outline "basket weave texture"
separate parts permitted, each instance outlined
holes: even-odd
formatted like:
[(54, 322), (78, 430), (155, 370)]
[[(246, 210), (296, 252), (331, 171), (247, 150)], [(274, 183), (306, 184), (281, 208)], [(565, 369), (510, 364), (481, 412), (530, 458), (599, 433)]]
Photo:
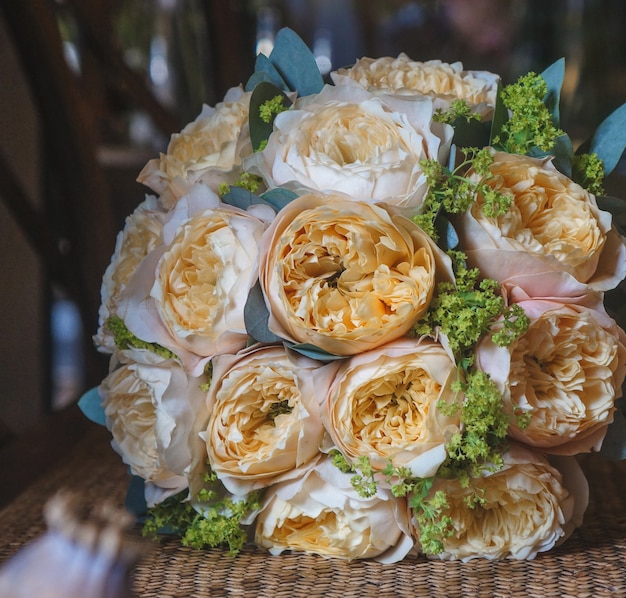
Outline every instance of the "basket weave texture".
[[(260, 549), (249, 547), (235, 558), (220, 549), (199, 551), (182, 547), (176, 539), (166, 539), (157, 545), (152, 545), (132, 571), (132, 587), (136, 596), (160, 598), (231, 597), (269, 597), (322, 596), (326, 598), (377, 597), (544, 597), (600, 598), (606, 596), (626, 597), (626, 462), (616, 463), (587, 454), (580, 459), (590, 483), (590, 504), (583, 524), (565, 544), (530, 561), (510, 561), (492, 562), (478, 559), (465, 564), (410, 557), (399, 563), (385, 566), (375, 562), (331, 560), (311, 555), (289, 554), (274, 557)], [(0, 562), (46, 531), (41, 510), (48, 497), (63, 488), (79, 492), (87, 505), (109, 499), (123, 505), (128, 480), (126, 469), (110, 446), (106, 430), (95, 428), (77, 446), (68, 459), (41, 477), (0, 513)]]

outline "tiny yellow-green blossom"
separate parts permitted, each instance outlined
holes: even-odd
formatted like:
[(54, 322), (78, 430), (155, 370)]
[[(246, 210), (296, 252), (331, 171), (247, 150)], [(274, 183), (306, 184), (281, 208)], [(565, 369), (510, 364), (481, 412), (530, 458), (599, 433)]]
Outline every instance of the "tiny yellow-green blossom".
[(278, 95), (260, 105), (259, 111), (259, 115), (262, 121), (266, 123), (272, 122), (276, 115), (288, 109), (288, 108), (284, 103), (285, 97), (282, 95)]
[(574, 156), (572, 166), (572, 179), (590, 192), (595, 195), (604, 195), (604, 189), (603, 185), (604, 179), (604, 166), (603, 162), (595, 152), (590, 154), (582, 154)]
[(263, 179), (257, 175), (246, 172), (243, 172), (235, 183), (231, 184), (225, 183), (221, 183), (218, 187), (218, 194), (220, 198), (222, 198), (229, 193), (231, 187), (239, 187), (247, 190), (254, 194), (257, 192)]
[(123, 350), (131, 348), (148, 350), (166, 359), (175, 359), (176, 355), (168, 349), (156, 343), (147, 342), (140, 339), (130, 332), (121, 318), (117, 316), (111, 316), (106, 321), (106, 326), (113, 336), (115, 344), (119, 350)]
[[(466, 159), (451, 171), (435, 160), (422, 160), (420, 165), (427, 179), (428, 189), (420, 213), (413, 217), (414, 222), (419, 226), (437, 242), (438, 238), (435, 223), (437, 218), (441, 213), (454, 214), (466, 211), (480, 193), (485, 199), (483, 209), (488, 216), (497, 216), (507, 212), (513, 199), (508, 195), (491, 188), (486, 181), (492, 177), (489, 167), (494, 160), (488, 148), (481, 149), (469, 147), (460, 149)], [(481, 179), (477, 182), (464, 176), (470, 169), (480, 175)]]
[(470, 105), (465, 101), (459, 98), (452, 101), (450, 107), (445, 111), (439, 108), (435, 112), (433, 116), (433, 121), (449, 124), (453, 123), (459, 119), (465, 119), (466, 121), (475, 120), (481, 120), (480, 114), (476, 113), (472, 113)]
[(203, 506), (202, 513), (198, 512), (187, 499), (186, 490), (149, 509), (146, 518), (142, 534), (157, 540), (159, 534), (165, 532), (180, 536), (182, 545), (198, 549), (209, 547), (228, 546), (230, 555), (238, 554), (245, 544), (247, 535), (240, 522), (249, 512), (260, 508), (260, 492), (254, 492), (248, 495), (245, 500), (234, 501), (229, 497), (220, 498), (220, 494), (216, 489), (220, 486), (217, 477), (210, 469), (203, 477), (206, 486), (197, 493), (196, 498)]
[(556, 139), (565, 133), (554, 125), (551, 114), (544, 102), (548, 89), (547, 82), (538, 74), (531, 72), (519, 78), (517, 82), (504, 87), (501, 94), (501, 99), (510, 113), (510, 118), (503, 126), (499, 134), (493, 140), (493, 146), (508, 152), (525, 155), (534, 147), (546, 152), (550, 151), (554, 146)]

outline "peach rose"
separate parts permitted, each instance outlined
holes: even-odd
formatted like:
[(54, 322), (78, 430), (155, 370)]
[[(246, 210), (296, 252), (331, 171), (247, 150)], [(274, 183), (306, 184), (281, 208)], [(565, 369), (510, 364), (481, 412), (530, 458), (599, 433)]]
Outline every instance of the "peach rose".
[(299, 99), (292, 108), (279, 114), (274, 121), (274, 130), (268, 140), (266, 148), (245, 162), (245, 168), (262, 176), (269, 187), (286, 186), (297, 191), (301, 189), (325, 193), (341, 193), (358, 200), (381, 201), (404, 208), (419, 207), (427, 189), (426, 177), (419, 163), (423, 159), (446, 161), (453, 132), (450, 126), (432, 121), (433, 109), (432, 101), (428, 98), (408, 99), (391, 96), (375, 96), (358, 86), (348, 86), (326, 86), (319, 94)]
[(411, 550), (413, 543), (409, 535), (407, 509), (404, 499), (394, 498), (389, 491), (381, 489), (371, 498), (361, 498), (350, 485), (350, 474), (343, 474), (325, 457), (313, 467), (308, 468), (299, 478), (281, 483), (274, 487), (257, 519), (255, 543), (276, 555), (286, 550), (317, 554), (322, 556), (352, 560), (370, 558), (386, 563), (398, 562)]
[(507, 558), (531, 560), (539, 553), (549, 550), (567, 539), (574, 529), (582, 523), (583, 515), (588, 503), (588, 484), (574, 458), (559, 458), (553, 465), (539, 452), (513, 445), (504, 456), (504, 466), (499, 470), (486, 472), (483, 477), (471, 479), (469, 486), (465, 487), (456, 478), (448, 479), (436, 478), (430, 492), (444, 491), (449, 507), (443, 511), (453, 521), (453, 533), (443, 539), (443, 552), (433, 556), (438, 559), (467, 561), (476, 558), (495, 560)]
[(332, 364), (311, 372), (311, 389), (325, 397), (322, 404), (322, 415), (325, 426), (335, 446), (352, 463), (360, 456), (367, 456), (375, 469), (382, 470), (391, 461), (395, 467), (408, 467), (416, 478), (434, 476), (447, 455), (445, 445), (452, 434), (459, 431), (459, 417), (445, 417), (436, 406), (439, 401), (451, 403), (458, 399), (450, 385), (457, 377), (457, 368), (442, 346), (430, 340), (402, 338), (344, 360), (338, 365)]
[(211, 467), (229, 491), (239, 495), (267, 486), (306, 463), (319, 454), (319, 447), (323, 434), (316, 395), (305, 395), (301, 391), (296, 374), (300, 371), (318, 367), (318, 363), (299, 355), (289, 356), (283, 346), (259, 345), (245, 350), (236, 355), (221, 355), (213, 359), (212, 381), (207, 401), (212, 405), (210, 417), (200, 433)]
[(486, 182), (493, 188), (512, 195), (514, 203), (505, 215), (487, 218), (482, 211), (482, 196), (456, 221), (463, 247), (473, 265), (478, 266), (484, 275), (502, 282), (512, 276), (555, 272), (555, 283), (560, 276), (567, 275), (595, 290), (607, 290), (616, 286), (626, 276), (626, 243), (611, 226), (611, 214), (598, 209), (594, 196), (556, 170), (550, 160), (541, 160), (519, 155), (495, 152), (491, 171), (494, 177)]
[(189, 192), (192, 185), (197, 182), (204, 182), (216, 192), (220, 183), (234, 183), (242, 172), (241, 165), (242, 158), (252, 152), (248, 130), (248, 112), (251, 93), (245, 92), (239, 87), (233, 87), (227, 93), (223, 101), (214, 107), (204, 106), (199, 116), (179, 133), (172, 135), (167, 151), (157, 159), (150, 160), (141, 172), (137, 180), (161, 195), (161, 200), (168, 209), (173, 207), (178, 199)]
[(497, 347), (489, 340), (482, 341), (477, 350), (477, 365), (489, 374), (499, 387), (510, 412), (529, 415), (529, 425), (521, 426), (514, 417), (509, 430), (510, 435), (519, 441), (550, 453), (568, 455), (600, 449), (609, 424), (613, 421), (616, 399), (621, 396), (626, 369), (625, 334), (605, 312), (580, 305), (530, 299), (519, 303), (532, 322), (526, 334), (507, 348)]
[(281, 210), (261, 241), (259, 279), (270, 312), (269, 327), (277, 336), (299, 343), (310, 343), (331, 353), (346, 355), (359, 353), (404, 335), (427, 309), (439, 279), (451, 279), (450, 260), (416, 224), (380, 205), (350, 200), (340, 196), (305, 195), (294, 200)]
[(93, 340), (99, 351), (112, 354), (115, 350), (115, 344), (112, 336), (106, 325), (106, 320), (111, 316), (117, 315), (117, 309), (121, 294), (143, 259), (151, 251), (161, 243), (161, 235), (165, 213), (156, 197), (147, 195), (145, 199), (127, 218), (123, 229), (117, 236), (115, 249), (109, 265), (104, 273), (101, 289), (101, 305), (99, 311), (99, 326), (98, 331)]
[(142, 340), (160, 344), (175, 353), (193, 375), (199, 375), (210, 358), (219, 353), (234, 352), (245, 346), (247, 339), (243, 312), (249, 290), (256, 283), (258, 243), (268, 222), (259, 219), (274, 216), (271, 209), (256, 205), (247, 212), (225, 204), (204, 184), (196, 184), (187, 196), (182, 197), (169, 215), (163, 229), (163, 242), (145, 258), (122, 295), (119, 312), (129, 330)]
[(203, 406), (204, 394), (201, 390), (201, 379), (190, 377), (176, 361), (159, 357), (146, 350), (130, 350), (116, 353), (112, 359), (112, 370), (99, 387), (108, 428), (113, 436), (112, 445), (133, 473), (146, 481), (146, 499), (150, 507), (188, 486), (185, 470), (191, 462), (189, 437), (196, 415)]
[(367, 57), (360, 58), (352, 67), (340, 69), (330, 74), (333, 82), (338, 85), (355, 82), (369, 91), (378, 90), (396, 94), (409, 95), (420, 94), (433, 97), (435, 107), (445, 111), (454, 99), (461, 99), (468, 103), (474, 112), (486, 115), (491, 113), (495, 104), (499, 76), (486, 71), (465, 71), (461, 62), (449, 64), (436, 59), (424, 62), (414, 61), (402, 52), (397, 58), (385, 57), (374, 59)]

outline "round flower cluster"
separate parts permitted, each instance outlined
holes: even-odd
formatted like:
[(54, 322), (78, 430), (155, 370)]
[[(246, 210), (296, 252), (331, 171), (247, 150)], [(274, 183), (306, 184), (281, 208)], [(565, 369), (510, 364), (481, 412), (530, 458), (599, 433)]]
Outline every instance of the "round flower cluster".
[[(172, 138), (166, 153), (148, 163), (138, 179), (153, 191), (127, 220), (103, 280), (99, 330), (94, 339), (100, 351), (111, 353), (111, 370), (98, 391), (115, 450), (143, 481), (149, 508), (184, 502), (202, 519), (214, 500), (222, 518), (247, 505), (240, 525), (251, 528), (255, 543), (275, 554), (288, 549), (347, 559), (370, 558), (392, 563), (414, 552), (445, 559), (527, 559), (564, 541), (580, 523), (587, 504), (587, 483), (573, 456), (600, 448), (615, 411), (626, 372), (626, 334), (604, 309), (602, 298), (626, 276), (626, 244), (593, 194), (557, 169), (553, 160), (512, 153), (503, 145), (465, 151), (470, 158), (457, 167), (462, 150), (453, 143), (460, 118), (491, 124), (499, 78), (495, 74), (463, 71), (462, 64), (418, 63), (401, 54), (398, 58), (362, 59), (306, 95), (276, 86), (276, 99), (260, 107), (282, 105), (264, 120), (266, 133), (258, 144), (257, 88), (236, 88)], [(496, 335), (520, 324), (505, 344)], [(433, 215), (429, 232), (423, 219)]]

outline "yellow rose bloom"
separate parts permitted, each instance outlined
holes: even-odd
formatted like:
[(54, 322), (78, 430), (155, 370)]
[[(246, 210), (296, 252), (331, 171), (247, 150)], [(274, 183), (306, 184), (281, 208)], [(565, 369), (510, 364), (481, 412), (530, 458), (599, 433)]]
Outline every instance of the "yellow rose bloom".
[[(519, 303), (531, 320), (529, 330), (509, 348), (479, 347), (477, 357), (480, 367), (489, 372), (501, 389), (510, 413), (527, 414), (527, 425), (522, 425), (513, 417), (509, 432), (516, 440), (550, 453), (571, 455), (592, 450), (599, 450), (615, 410), (615, 400), (621, 396), (626, 369), (626, 349), (624, 345), (624, 334), (606, 314), (579, 305), (537, 300), (527, 300)], [(496, 353), (502, 357), (491, 358)]]
[(117, 310), (121, 295), (142, 261), (150, 252), (160, 244), (164, 218), (164, 212), (156, 197), (148, 195), (145, 199), (126, 220), (124, 228), (117, 236), (114, 253), (103, 277), (101, 289), (101, 303), (99, 311), (99, 329), (93, 340), (101, 352), (111, 353), (115, 352), (115, 344), (112, 336), (106, 327), (106, 320), (111, 316), (117, 315)]
[(451, 126), (433, 121), (434, 109), (432, 99), (425, 97), (407, 99), (397, 96), (374, 95), (358, 86), (328, 86), (318, 94), (299, 99), (290, 109), (280, 113), (274, 121), (274, 129), (262, 151), (256, 153), (244, 162), (245, 169), (263, 177), (268, 187), (286, 187), (300, 193), (304, 190), (320, 193), (339, 193), (360, 201), (383, 202), (413, 211), (420, 206), (428, 187), (426, 177), (420, 164), (422, 160), (436, 160), (443, 163), (447, 160), (453, 131)]
[(318, 366), (317, 362), (298, 355), (288, 356), (284, 346), (256, 346), (237, 355), (221, 355), (213, 360), (213, 379), (208, 398), (212, 412), (205, 428), (199, 434), (204, 441), (211, 467), (229, 490), (237, 494), (243, 494), (274, 482), (282, 474), (290, 473), (319, 454), (319, 447), (323, 434), (323, 427), (319, 415), (319, 405), (314, 395), (306, 396), (301, 393), (296, 372)]
[[(472, 478), (468, 487), (463, 487), (457, 479), (436, 478), (430, 492), (444, 491), (449, 506), (443, 513), (452, 519), (452, 534), (443, 538), (443, 552), (433, 558), (465, 561), (476, 558), (495, 560), (508, 558), (528, 560), (564, 541), (574, 528), (582, 523), (582, 514), (587, 506), (588, 494), (586, 479), (572, 457), (565, 464), (568, 469), (566, 478), (540, 454), (514, 445), (505, 456), (504, 467), (494, 472), (489, 472), (480, 478)], [(564, 479), (569, 487), (564, 486)]]
[(477, 111), (483, 113), (491, 112), (495, 103), (499, 76), (485, 71), (465, 71), (461, 62), (447, 63), (437, 60), (431, 60), (423, 62), (411, 60), (406, 54), (402, 53), (395, 57), (383, 57), (375, 59), (367, 57), (360, 58), (352, 67), (339, 69), (330, 75), (337, 85), (345, 84), (345, 80), (353, 81), (368, 90), (377, 90), (402, 94), (421, 94), (437, 98), (436, 106), (444, 109), (455, 99), (464, 100)]
[(405, 500), (393, 497), (389, 491), (380, 489), (375, 496), (365, 499), (358, 496), (350, 484), (350, 476), (339, 471), (326, 457), (302, 473), (300, 477), (275, 486), (256, 521), (255, 544), (266, 548), (275, 555), (287, 550), (350, 560), (357, 559), (374, 558), (384, 563), (396, 562), (406, 556), (413, 546), (408, 527), (408, 512)]
[(484, 180), (489, 186), (512, 197), (512, 205), (505, 214), (490, 218), (483, 213), (483, 197), (479, 194), (471, 208), (455, 220), (461, 237), (462, 245), (472, 264), (480, 268), (483, 275), (501, 281), (520, 274), (539, 274), (545, 272), (564, 273), (596, 290), (609, 290), (623, 278), (626, 268), (626, 246), (611, 227), (611, 214), (599, 210), (594, 196), (557, 170), (550, 161), (499, 152), (494, 152), (494, 161), (490, 168), (493, 177)]
[(187, 193), (193, 184), (200, 181), (209, 185), (216, 193), (221, 182), (233, 183), (241, 172), (241, 161), (244, 156), (252, 151), (248, 133), (248, 112), (251, 93), (245, 92), (239, 87), (233, 87), (226, 95), (223, 101), (213, 108), (205, 105), (200, 115), (180, 132), (172, 135), (166, 154), (162, 153), (158, 159), (150, 160), (141, 172), (137, 180), (159, 193), (163, 205), (168, 208), (172, 208), (178, 199)]
[(353, 201), (339, 196), (325, 196), (305, 195), (291, 202), (280, 213), (261, 241), (260, 256), (260, 281), (270, 312), (269, 328), (278, 336), (300, 343), (310, 343), (339, 356), (359, 353), (404, 335), (429, 306), (437, 280), (451, 277), (449, 260), (424, 232), (410, 220), (394, 214), (381, 205)]
[(402, 338), (345, 360), (338, 366), (331, 365), (312, 372), (313, 387), (326, 397), (322, 404), (322, 416), (327, 430), (337, 449), (350, 461), (354, 461), (360, 456), (367, 456), (375, 469), (382, 470), (391, 461), (395, 467), (408, 467), (415, 477), (431, 477), (447, 456), (445, 446), (451, 435), (459, 431), (459, 417), (445, 417), (436, 406), (440, 400), (449, 404), (459, 399), (450, 386), (457, 377), (457, 367), (440, 344), (429, 340)]

